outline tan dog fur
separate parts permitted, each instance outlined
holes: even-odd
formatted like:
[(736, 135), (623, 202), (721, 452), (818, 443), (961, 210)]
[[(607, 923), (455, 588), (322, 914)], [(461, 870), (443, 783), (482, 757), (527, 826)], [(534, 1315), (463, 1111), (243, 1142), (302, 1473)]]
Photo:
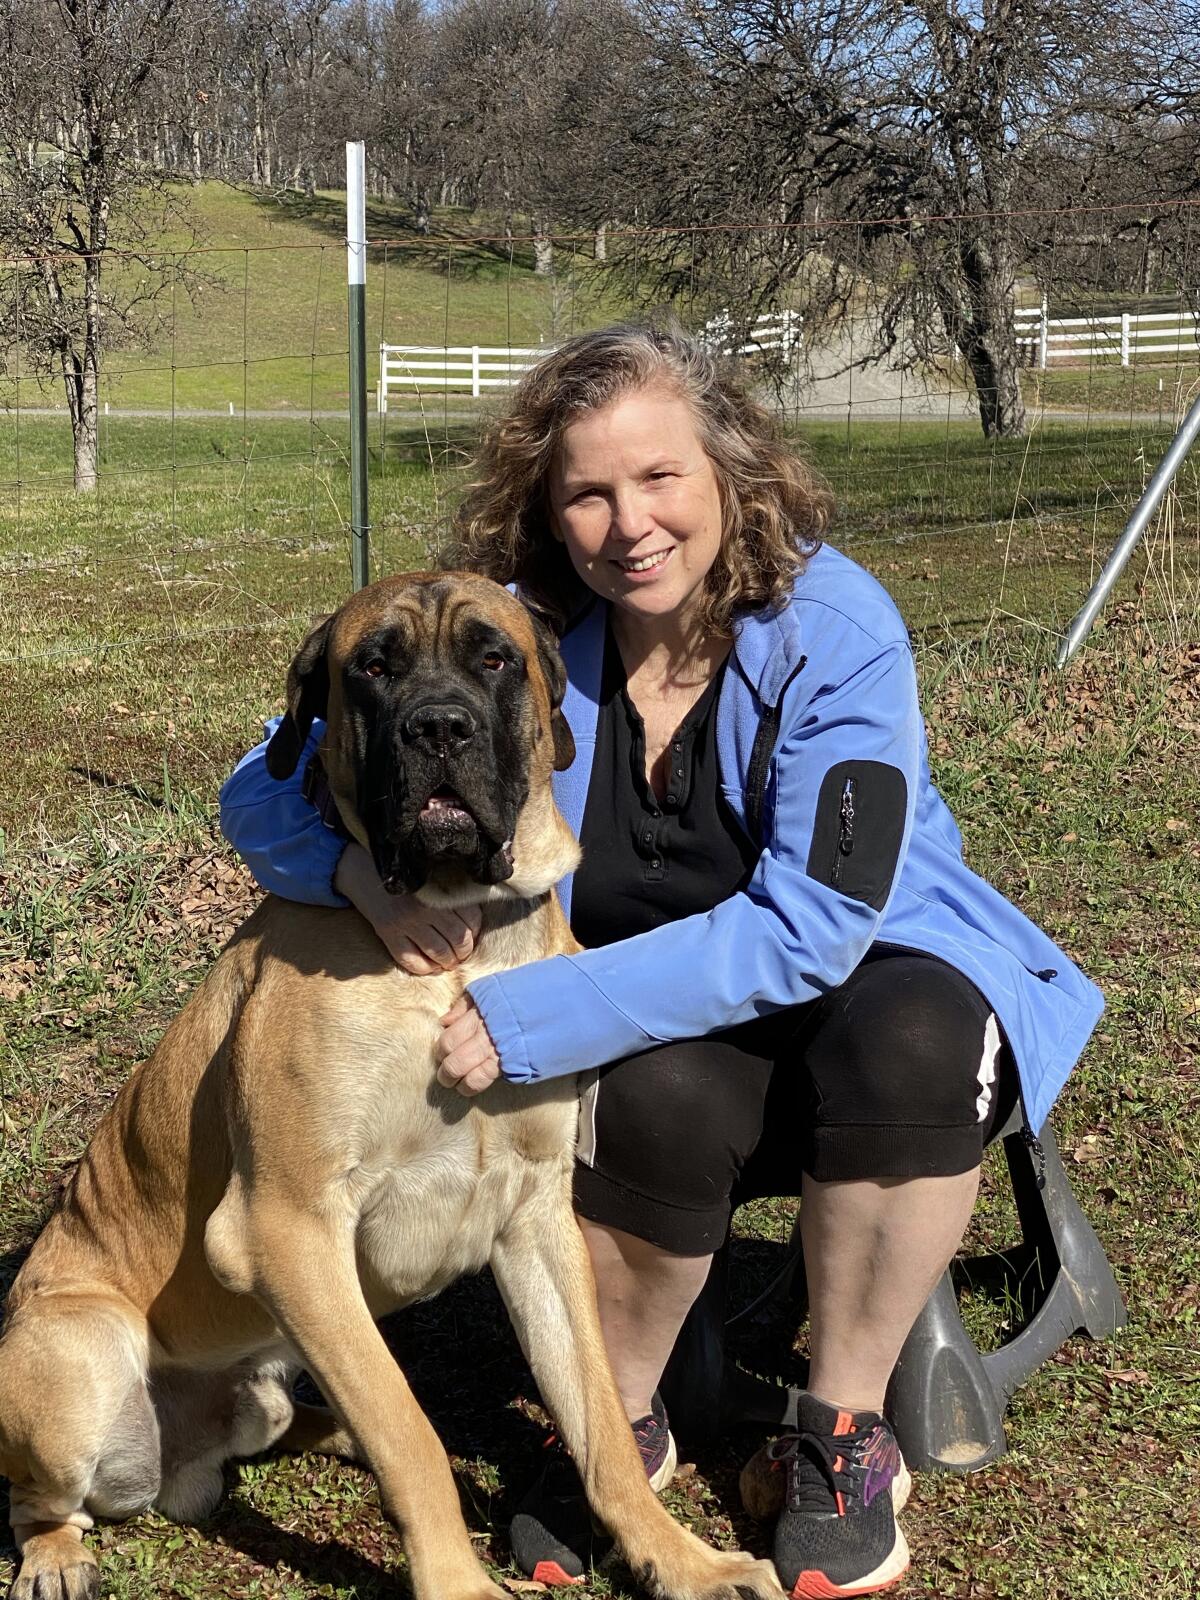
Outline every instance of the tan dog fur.
[[(672, 1521), (649, 1488), (603, 1350), (589, 1264), (570, 1204), (576, 1102), (573, 1079), (520, 1088), (501, 1080), (475, 1100), (438, 1087), (433, 1070), (437, 1021), (474, 976), (576, 947), (551, 889), (579, 854), (551, 799), (552, 708), (528, 615), (512, 597), (481, 579), (455, 579), (455, 603), (436, 618), (449, 639), (458, 618), (481, 610), (519, 646), (529, 665), (530, 792), (513, 839), (514, 876), (507, 883), (426, 891), (447, 901), (483, 900), (483, 931), (468, 962), (441, 977), (415, 978), (398, 969), (358, 914), (267, 900), (235, 934), (199, 990), (106, 1115), (11, 1291), (0, 1353), (0, 1470), (12, 1480), (12, 1521), (22, 1561), (12, 1600), (82, 1600), (98, 1591), (96, 1559), (82, 1539), (94, 1516), (126, 1517), (154, 1503), (170, 1516), (201, 1516), (220, 1498), (223, 1461), (273, 1447), (353, 1454), (373, 1468), (386, 1511), (402, 1532), (417, 1600), (502, 1600), (472, 1551), (446, 1455), (374, 1324), (376, 1318), (490, 1263), (542, 1393), (581, 1470), (593, 1508), (651, 1592), (684, 1600), (780, 1596), (770, 1564), (710, 1549)], [(342, 665), (355, 640), (382, 620), (427, 628), (429, 609), (415, 602), (422, 575), (373, 585), (345, 605), (328, 630), (329, 703), (323, 761), (349, 832), (368, 842), (354, 807), (354, 758), (342, 709)], [(312, 1372), (337, 1415), (293, 1403), (289, 1382), (300, 1365)]]

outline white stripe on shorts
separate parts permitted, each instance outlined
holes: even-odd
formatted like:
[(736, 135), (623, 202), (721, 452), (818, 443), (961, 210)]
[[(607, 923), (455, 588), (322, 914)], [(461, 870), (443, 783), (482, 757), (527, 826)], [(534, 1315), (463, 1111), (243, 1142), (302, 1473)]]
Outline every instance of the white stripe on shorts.
[(1001, 1039), (995, 1013), (989, 1013), (985, 1027), (983, 1051), (978, 1073), (978, 1080), (981, 1091), (976, 1100), (977, 1122), (983, 1122), (986, 1118), (990, 1107), (996, 1075), (996, 1063), (1001, 1044)]
[(596, 1153), (596, 1110), (600, 1080), (600, 1069), (593, 1069), (580, 1075), (581, 1088), (579, 1105), (576, 1158), (588, 1167), (593, 1167)]

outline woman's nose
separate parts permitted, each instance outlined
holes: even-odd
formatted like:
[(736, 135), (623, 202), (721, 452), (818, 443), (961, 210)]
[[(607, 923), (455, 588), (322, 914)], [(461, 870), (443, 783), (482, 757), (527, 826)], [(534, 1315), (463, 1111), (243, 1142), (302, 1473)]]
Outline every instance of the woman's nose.
[(613, 506), (612, 531), (615, 536), (627, 542), (635, 542), (654, 528), (654, 520), (648, 500), (635, 489), (615, 497)]

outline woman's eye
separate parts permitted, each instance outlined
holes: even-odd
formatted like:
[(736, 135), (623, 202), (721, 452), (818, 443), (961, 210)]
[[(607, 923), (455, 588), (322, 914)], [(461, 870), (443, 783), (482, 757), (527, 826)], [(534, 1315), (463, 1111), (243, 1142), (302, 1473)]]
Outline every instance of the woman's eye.
[(598, 492), (594, 489), (588, 488), (578, 492), (572, 497), (571, 504), (579, 504), (595, 498)]
[(483, 657), (483, 666), (488, 670), (494, 672), (502, 670), (506, 664), (505, 658), (496, 652), (490, 652)]
[(374, 659), (366, 664), (363, 670), (367, 676), (376, 679), (386, 675), (387, 670), (384, 662), (379, 659)]

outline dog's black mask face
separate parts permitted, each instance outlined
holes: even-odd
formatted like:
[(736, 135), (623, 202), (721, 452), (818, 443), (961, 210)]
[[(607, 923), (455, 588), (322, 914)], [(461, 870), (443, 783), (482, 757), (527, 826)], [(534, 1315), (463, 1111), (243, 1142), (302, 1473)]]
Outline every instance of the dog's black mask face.
[[(512, 843), (530, 788), (530, 761), (535, 757), (561, 771), (572, 762), (575, 747), (560, 708), (567, 678), (552, 637), (542, 623), (497, 586), (474, 575), (414, 575), (381, 581), (360, 593), (309, 634), (292, 664), (288, 680), (288, 712), (267, 749), (267, 769), (278, 779), (294, 773), (315, 716), (330, 719), (321, 757), (345, 813), (351, 805), (384, 884), (392, 892), (414, 892), (433, 877), (448, 887), (464, 875), (485, 886), (506, 881), (513, 873)], [(548, 699), (552, 755), (541, 741)]]
[(344, 669), (345, 715), (350, 719), (359, 755), (358, 809), (384, 886), (393, 892), (414, 892), (438, 866), (457, 866), (476, 882), (490, 885), (506, 880), (513, 871), (511, 848), (519, 815), (528, 795), (529, 682), (525, 657), (513, 638), (486, 618), (474, 613), (457, 621), (447, 642), (399, 621), (363, 639)]

